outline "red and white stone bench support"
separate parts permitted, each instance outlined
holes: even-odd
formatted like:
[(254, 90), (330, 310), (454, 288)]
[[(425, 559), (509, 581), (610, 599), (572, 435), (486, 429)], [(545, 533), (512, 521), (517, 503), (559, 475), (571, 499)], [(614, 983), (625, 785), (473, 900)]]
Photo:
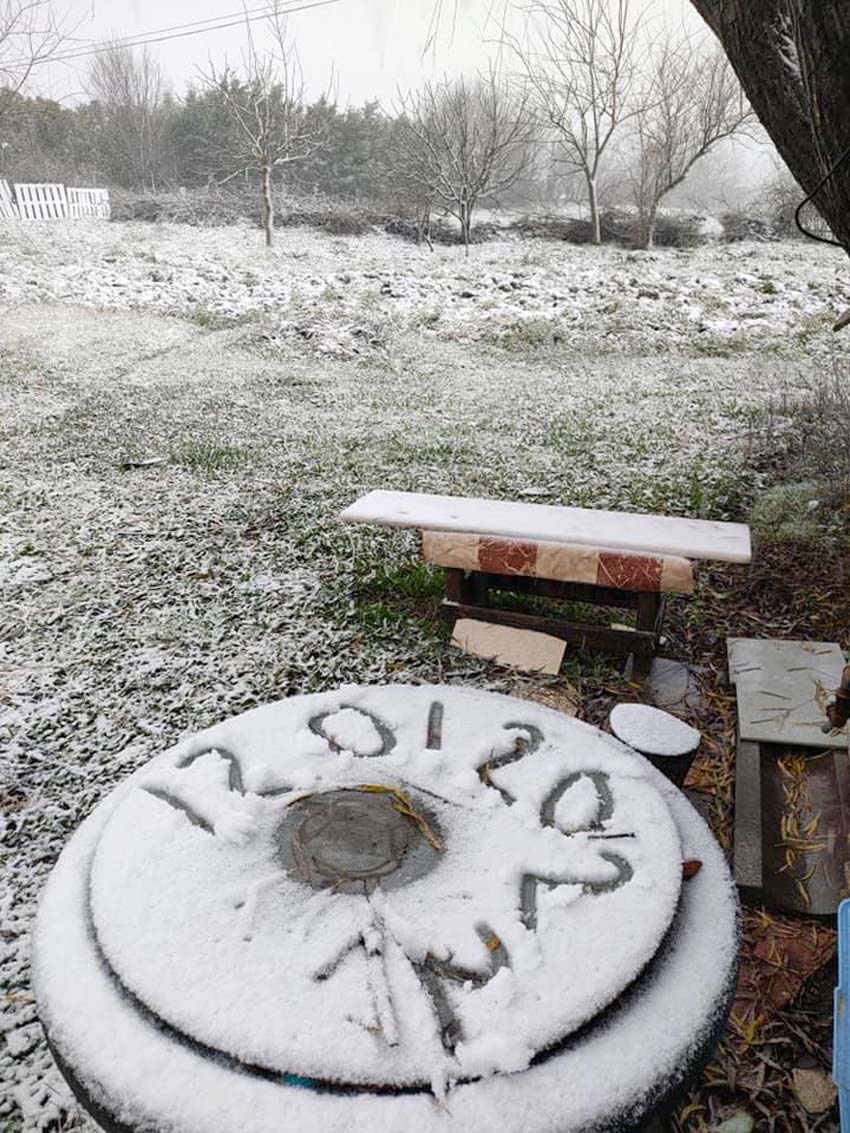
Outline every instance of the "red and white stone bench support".
[[(545, 632), (566, 641), (637, 658), (650, 658), (658, 647), (667, 593), (690, 594), (694, 588), (692, 559), (746, 562), (750, 559), (749, 529), (744, 525), (656, 516), (376, 490), (343, 511), (341, 520), (422, 528), (422, 558), (447, 570), (447, 596), (442, 608), (447, 618), (465, 617)], [(636, 611), (634, 630), (603, 625), (571, 623), (565, 619), (501, 608), (489, 598), (491, 592), (507, 591)]]
[[(562, 639), (613, 652), (649, 656), (654, 653), (661, 630), (666, 592), (692, 593), (693, 586), (692, 563), (681, 557), (640, 555), (597, 548), (562, 546), (557, 544), (425, 531), (422, 537), (423, 559), (446, 568), (447, 598), (442, 610), (447, 618), (467, 617), (546, 632)], [(497, 608), (488, 598), (489, 591), (508, 591), (636, 611), (635, 630), (618, 629), (603, 625), (570, 623), (564, 619)]]

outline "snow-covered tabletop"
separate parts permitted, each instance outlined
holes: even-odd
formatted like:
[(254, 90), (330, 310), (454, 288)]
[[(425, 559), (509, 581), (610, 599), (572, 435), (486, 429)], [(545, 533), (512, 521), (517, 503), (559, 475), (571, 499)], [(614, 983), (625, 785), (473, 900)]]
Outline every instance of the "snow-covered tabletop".
[[(628, 1124), (649, 1109), (705, 1057), (725, 1016), (735, 966), (737, 904), (723, 855), (692, 807), (649, 763), (609, 735), (546, 708), (498, 695), (441, 686), (381, 686), (287, 699), (228, 720), (160, 755), (112, 793), (74, 835), (49, 880), (36, 927), (34, 974), (40, 1014), (59, 1064), (88, 1108), (108, 1127), (224, 1133), (282, 1131), (583, 1130)], [(695, 877), (683, 882), (683, 861), (703, 862)]]

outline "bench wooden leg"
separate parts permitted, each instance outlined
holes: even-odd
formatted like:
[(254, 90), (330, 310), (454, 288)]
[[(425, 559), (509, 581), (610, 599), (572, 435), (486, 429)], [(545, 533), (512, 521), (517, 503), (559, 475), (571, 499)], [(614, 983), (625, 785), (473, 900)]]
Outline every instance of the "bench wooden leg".
[[(458, 618), (471, 618), (519, 628), (536, 630), (588, 648), (632, 655), (633, 671), (644, 676), (648, 671), (660, 637), (664, 611), (664, 596), (656, 593), (642, 593), (622, 592), (623, 606), (636, 608), (637, 613), (635, 630), (620, 630), (606, 626), (578, 625), (556, 618), (501, 609), (487, 603), (488, 587), (500, 581), (489, 573), (452, 567), (446, 569), (446, 599), (440, 612), (448, 622)], [(509, 578), (510, 588), (532, 593), (538, 592), (538, 579)], [(602, 588), (599, 596), (582, 594), (583, 600), (602, 599), (606, 604), (617, 594), (609, 588)], [(553, 584), (544, 582), (539, 590), (551, 590)], [(515, 585), (518, 581), (524, 583), (521, 588)]]
[(542, 632), (588, 649), (597, 649), (618, 654), (646, 655), (650, 661), (653, 653), (653, 639), (651, 634), (636, 632), (632, 630), (619, 630), (599, 625), (581, 625), (567, 622), (561, 619), (486, 606), (469, 605), (448, 600), (441, 606), (441, 615), (448, 623), (465, 617), (486, 622)]
[(484, 604), (486, 589), (485, 580), (479, 572), (469, 571), (459, 568), (446, 568), (446, 595), (448, 600), (459, 604), (479, 606)]
[(637, 605), (636, 629), (643, 632), (651, 632), (654, 636), (657, 647), (661, 636), (666, 605), (666, 596), (660, 593), (648, 592), (637, 594)]
[(666, 604), (666, 595), (652, 592), (645, 592), (637, 594), (636, 631), (652, 635), (652, 648), (650, 652), (642, 654), (635, 653), (628, 668), (628, 679), (647, 677), (651, 668), (652, 658), (656, 651), (660, 641)]
[(449, 601), (457, 603), (464, 603), (464, 594), (465, 570), (454, 568), (446, 568), (445, 572), (446, 576), (446, 596)]

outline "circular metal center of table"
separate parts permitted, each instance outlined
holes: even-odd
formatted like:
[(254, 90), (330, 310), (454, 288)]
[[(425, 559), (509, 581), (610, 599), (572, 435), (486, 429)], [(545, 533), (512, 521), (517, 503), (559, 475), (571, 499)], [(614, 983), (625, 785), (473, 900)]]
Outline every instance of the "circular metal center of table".
[(361, 788), (333, 790), (298, 800), (286, 808), (277, 833), (282, 863), (289, 873), (317, 889), (331, 888), (336, 892), (369, 895), (379, 884), (382, 889), (391, 890), (414, 881), (435, 867), (442, 848), (434, 818), (401, 792)]

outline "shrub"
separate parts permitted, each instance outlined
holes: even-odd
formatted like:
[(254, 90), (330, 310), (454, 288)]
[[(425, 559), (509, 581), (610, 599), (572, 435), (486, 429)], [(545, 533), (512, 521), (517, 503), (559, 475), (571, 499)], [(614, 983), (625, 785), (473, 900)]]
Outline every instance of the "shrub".
[(721, 220), (723, 227), (723, 239), (727, 242), (736, 242), (749, 240), (764, 241), (774, 241), (779, 239), (779, 234), (774, 224), (766, 218), (750, 210), (739, 209), (728, 211), (722, 215)]
[[(138, 194), (119, 190), (112, 191), (112, 220), (121, 221), (170, 222), (204, 227), (230, 225), (246, 220), (258, 226), (262, 225), (262, 202), (256, 189), (222, 189), (211, 187), (197, 190)], [(278, 228), (305, 225), (318, 228), (335, 235), (359, 235), (393, 219), (366, 206), (351, 202), (311, 196), (307, 198), (278, 199), (275, 223)]]
[(750, 522), (759, 537), (759, 542), (812, 541), (818, 537), (819, 531), (817, 511), (821, 508), (822, 487), (814, 480), (775, 485), (758, 496), (751, 511)]
[[(540, 217), (522, 217), (511, 225), (512, 230), (523, 236), (561, 240), (576, 244), (589, 244), (592, 240), (592, 226), (588, 219), (544, 215)], [(688, 247), (704, 243), (706, 239), (706, 216), (693, 213), (662, 213), (658, 217), (655, 234), (655, 245), (661, 247)], [(639, 243), (639, 222), (636, 213), (625, 209), (609, 208), (600, 212), (600, 228), (603, 243), (613, 243), (634, 249)]]
[(591, 226), (589, 221), (583, 219), (548, 215), (541, 216), (524, 216), (511, 223), (510, 230), (525, 237), (560, 240), (578, 244), (590, 243), (591, 239)]
[[(775, 522), (789, 529), (796, 525), (804, 538), (814, 525), (823, 533), (831, 532), (839, 541), (847, 541), (847, 513), (850, 506), (850, 373), (840, 367), (822, 378), (807, 392), (781, 395), (771, 403), (750, 436), (751, 463), (783, 490), (774, 497), (768, 493), (762, 508), (766, 528)], [(810, 500), (818, 500), (818, 506), (810, 505)]]
[[(152, 193), (132, 193), (120, 189), (112, 190), (112, 220), (184, 224), (201, 227), (227, 226), (247, 221), (258, 227), (262, 225), (262, 201), (256, 189), (221, 189), (214, 186), (210, 188)], [(407, 240), (418, 241), (420, 235), (416, 222), (409, 218), (392, 214), (373, 205), (313, 194), (309, 196), (280, 198), (276, 202), (275, 227), (283, 228), (301, 226), (312, 227), (337, 236), (357, 236), (379, 229)], [(459, 226), (446, 217), (431, 221), (430, 238), (433, 243), (456, 245), (462, 241)], [(483, 242), (500, 233), (497, 225), (486, 223), (473, 226), (472, 242)]]

